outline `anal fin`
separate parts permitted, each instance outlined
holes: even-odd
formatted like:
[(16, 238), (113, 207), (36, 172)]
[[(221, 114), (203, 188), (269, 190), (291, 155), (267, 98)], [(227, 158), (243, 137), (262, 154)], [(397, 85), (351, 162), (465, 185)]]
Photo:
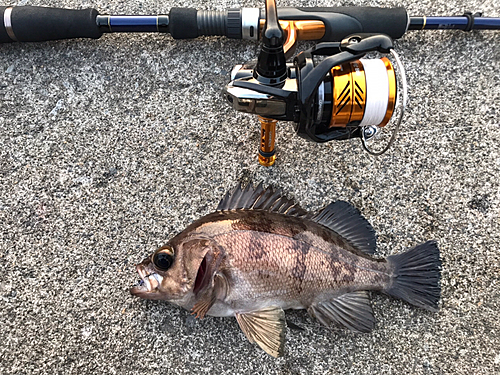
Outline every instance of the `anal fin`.
[(242, 314), (235, 314), (237, 320), (240, 327), (250, 342), (256, 343), (267, 353), (274, 357), (283, 356), (284, 349), (286, 325), (285, 314), (282, 308), (272, 306), (264, 309)]
[(342, 295), (332, 300), (321, 302), (311, 305), (308, 310), (309, 314), (317, 319), (326, 326), (337, 325), (342, 326), (351, 330), (359, 332), (370, 332), (374, 327), (375, 321), (369, 299), (368, 292), (364, 291), (357, 291)]
[(305, 329), (299, 325), (296, 324), (289, 320), (286, 320), (287, 327), (292, 330), (300, 331), (304, 331)]

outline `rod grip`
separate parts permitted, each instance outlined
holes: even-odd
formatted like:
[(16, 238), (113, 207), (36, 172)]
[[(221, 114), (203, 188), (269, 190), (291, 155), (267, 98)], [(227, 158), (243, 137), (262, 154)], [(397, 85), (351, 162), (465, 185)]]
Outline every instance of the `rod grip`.
[(394, 39), (402, 37), (406, 31), (409, 23), (409, 18), (405, 9), (401, 7), (391, 8), (361, 7), (321, 7), (299, 8), (286, 7), (284, 8), (278, 8), (278, 16), (280, 20), (321, 20), (325, 25), (325, 34), (320, 41), (339, 41), (351, 34), (356, 33), (380, 33), (385, 34)]
[(98, 14), (97, 10), (93, 9), (72, 10), (68, 9), (30, 6), (8, 7), (2, 6), (0, 9), (2, 27), (0, 27), (0, 43), (5, 43), (17, 41), (22, 42), (34, 42), (63, 39), (80, 38), (99, 38), (102, 34), (97, 25), (96, 18)]
[(193, 8), (181, 8), (175, 7), (170, 10), (169, 17), (169, 32), (174, 39), (186, 39), (195, 38), (199, 36), (225, 36), (231, 38), (241, 39), (242, 35), (241, 26), (241, 9), (231, 9), (224, 11), (217, 11), (197, 10)]
[(175, 39), (186, 39), (195, 38), (199, 36), (198, 30), (197, 19), (197, 10), (193, 8), (179, 8), (175, 7), (170, 10), (169, 17), (169, 29), (171, 36)]

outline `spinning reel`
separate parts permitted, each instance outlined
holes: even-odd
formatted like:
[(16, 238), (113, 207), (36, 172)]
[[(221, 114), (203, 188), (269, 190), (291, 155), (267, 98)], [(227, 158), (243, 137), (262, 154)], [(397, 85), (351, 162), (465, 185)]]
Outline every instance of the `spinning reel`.
[[(313, 24), (305, 24), (300, 21), (279, 21), (274, 0), (266, 0), (266, 18), (262, 30), (262, 47), (257, 61), (235, 66), (231, 75), (232, 80), (225, 88), (224, 95), (235, 110), (258, 115), (261, 125), (261, 142), (259, 150), (259, 163), (265, 166), (272, 166), (276, 159), (274, 146), (277, 121), (294, 121), (297, 135), (315, 142), (324, 142), (359, 137), (366, 151), (373, 155), (379, 155), (385, 152), (393, 142), (400, 125), (407, 101), (407, 92), (405, 72), (398, 56), (393, 49), (392, 38), (383, 34), (353, 34), (338, 42), (324, 42), (298, 54), (291, 63), (286, 61), (294, 52), (298, 40), (319, 39), (317, 34), (323, 32)], [(392, 134), (382, 149), (375, 151), (371, 148), (372, 141), (380, 137), (382, 130), (393, 117), (397, 117)], [(394, 70), (394, 65), (387, 56), (367, 59), (363, 57), (372, 51), (391, 56), (398, 69)], [(398, 91), (402, 92), (402, 100), (398, 100)], [(323, 61), (315, 62), (319, 57), (323, 57)], [(402, 88), (398, 87), (398, 74)]]

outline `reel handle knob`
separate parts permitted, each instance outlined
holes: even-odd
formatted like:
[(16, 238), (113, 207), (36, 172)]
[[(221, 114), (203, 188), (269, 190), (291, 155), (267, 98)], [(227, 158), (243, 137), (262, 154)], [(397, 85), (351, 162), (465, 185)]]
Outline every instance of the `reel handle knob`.
[(286, 80), (287, 76), (286, 58), (283, 47), (284, 41), (284, 33), (278, 21), (277, 10), (275, 0), (266, 0), (266, 20), (262, 34), (262, 45), (256, 68), (254, 71), (254, 78), (262, 84), (270, 86), (279, 86)]

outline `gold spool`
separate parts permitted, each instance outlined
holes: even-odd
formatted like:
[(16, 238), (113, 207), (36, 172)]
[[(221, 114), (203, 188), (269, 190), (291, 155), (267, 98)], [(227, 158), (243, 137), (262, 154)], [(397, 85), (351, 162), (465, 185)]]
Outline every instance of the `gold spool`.
[(366, 79), (362, 64), (359, 60), (332, 68), (331, 72), (333, 87), (332, 94), (333, 98), (332, 113), (330, 127), (344, 127), (351, 122), (356, 121), (361, 121), (363, 117), (366, 99)]
[[(332, 111), (330, 127), (343, 127), (352, 122), (361, 122), (365, 113), (367, 97), (366, 77), (362, 62), (358, 60), (353, 62), (337, 66), (331, 69), (332, 83)], [(397, 86), (396, 78), (393, 66), (388, 58), (384, 57), (380, 59), (385, 64), (389, 85), (389, 92), (388, 103), (385, 115), (382, 121), (378, 126), (385, 126), (391, 118), (395, 109)]]

